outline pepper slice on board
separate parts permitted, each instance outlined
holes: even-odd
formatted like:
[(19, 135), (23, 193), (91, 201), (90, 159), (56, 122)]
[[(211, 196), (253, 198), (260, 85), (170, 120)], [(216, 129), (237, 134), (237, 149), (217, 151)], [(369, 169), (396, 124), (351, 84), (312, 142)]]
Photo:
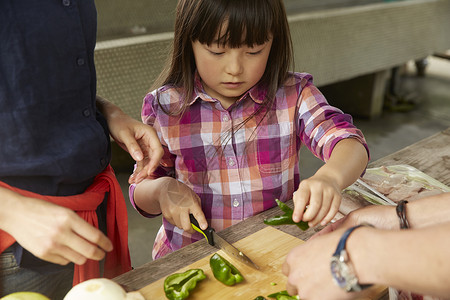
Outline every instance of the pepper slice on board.
[(275, 298), (277, 300), (297, 300), (300, 298), (297, 296), (293, 296), (289, 295), (287, 291), (285, 290), (283, 291), (282, 291), (268, 295), (269, 298)]
[(238, 269), (223, 257), (216, 253), (210, 258), (210, 266), (215, 278), (226, 285), (231, 286), (243, 281), (244, 278)]
[(206, 277), (202, 269), (190, 269), (183, 273), (178, 273), (172, 274), (167, 277), (164, 282), (164, 290), (167, 298), (171, 300), (181, 300), (185, 299), (189, 296), (189, 292), (195, 288), (197, 283), (198, 282), (206, 278)]
[(307, 222), (301, 221), (297, 223), (293, 221), (292, 217), (293, 213), (293, 209), (292, 209), (287, 205), (283, 202), (277, 199), (275, 200), (279, 207), (283, 212), (285, 212), (283, 215), (277, 216), (272, 217), (264, 220), (265, 225), (297, 225), (302, 231), (306, 230), (310, 227), (309, 226)]

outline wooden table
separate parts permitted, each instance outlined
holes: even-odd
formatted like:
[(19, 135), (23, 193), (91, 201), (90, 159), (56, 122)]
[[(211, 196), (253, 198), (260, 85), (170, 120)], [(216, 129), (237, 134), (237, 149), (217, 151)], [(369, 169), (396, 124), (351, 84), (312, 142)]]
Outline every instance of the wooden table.
[[(385, 165), (406, 164), (410, 165), (445, 184), (450, 186), (450, 128), (443, 131), (378, 160), (370, 164), (369, 167), (376, 167)], [(216, 252), (216, 248), (208, 246), (205, 240), (201, 240), (196, 242), (155, 261), (147, 263), (133, 270), (113, 279), (124, 286), (129, 290), (138, 290), (163, 277), (175, 272), (179, 269)], [(220, 235), (230, 242), (233, 243), (242, 239), (266, 227), (263, 223), (264, 219), (280, 213), (279, 208), (273, 208), (250, 218), (228, 228), (220, 232)], [(303, 232), (299, 231), (295, 226), (280, 226), (278, 229), (304, 240), (308, 240), (315, 232), (321, 229), (321, 227), (315, 227)]]

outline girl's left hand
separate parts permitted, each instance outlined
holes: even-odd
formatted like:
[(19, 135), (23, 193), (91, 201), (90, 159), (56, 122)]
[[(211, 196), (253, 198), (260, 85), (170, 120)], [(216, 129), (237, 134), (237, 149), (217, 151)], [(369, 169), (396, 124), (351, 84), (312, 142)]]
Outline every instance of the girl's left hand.
[(339, 186), (332, 179), (325, 176), (317, 174), (309, 178), (301, 181), (298, 190), (294, 192), (293, 196), (294, 208), (293, 218), (294, 222), (298, 222), (302, 220), (308, 223), (311, 228), (318, 224), (325, 225), (331, 221), (338, 211), (342, 198)]

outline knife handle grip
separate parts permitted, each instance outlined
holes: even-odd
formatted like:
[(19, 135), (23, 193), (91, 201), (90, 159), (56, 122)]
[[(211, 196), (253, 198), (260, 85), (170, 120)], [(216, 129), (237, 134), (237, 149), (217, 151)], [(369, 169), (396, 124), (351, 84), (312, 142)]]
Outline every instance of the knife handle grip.
[(201, 229), (199, 224), (198, 222), (193, 215), (194, 214), (189, 214), (191, 225), (195, 231), (199, 232), (204, 235), (204, 236), (210, 245), (214, 246), (214, 240), (213, 235), (214, 229), (208, 226), (208, 228), (204, 230)]

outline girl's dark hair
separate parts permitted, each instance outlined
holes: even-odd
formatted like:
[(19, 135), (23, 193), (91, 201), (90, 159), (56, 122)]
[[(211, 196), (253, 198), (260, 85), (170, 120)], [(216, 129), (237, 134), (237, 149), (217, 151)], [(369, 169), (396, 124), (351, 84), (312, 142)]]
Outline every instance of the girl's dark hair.
[(218, 39), (219, 45), (237, 48), (244, 44), (251, 46), (263, 44), (272, 36), (273, 40), (271, 49), (265, 71), (260, 81), (267, 87), (268, 92), (262, 107), (268, 107), (273, 103), (276, 91), (286, 79), (289, 69), (293, 63), (292, 54), (292, 44), (283, 0), (180, 0), (177, 4), (174, 38), (172, 48), (171, 59), (157, 81), (157, 86), (168, 85), (181, 88), (183, 101), (178, 111), (165, 112), (171, 115), (178, 115), (184, 112), (193, 93), (194, 86), (195, 62), (192, 46), (192, 42), (197, 40), (201, 43), (210, 45)]

